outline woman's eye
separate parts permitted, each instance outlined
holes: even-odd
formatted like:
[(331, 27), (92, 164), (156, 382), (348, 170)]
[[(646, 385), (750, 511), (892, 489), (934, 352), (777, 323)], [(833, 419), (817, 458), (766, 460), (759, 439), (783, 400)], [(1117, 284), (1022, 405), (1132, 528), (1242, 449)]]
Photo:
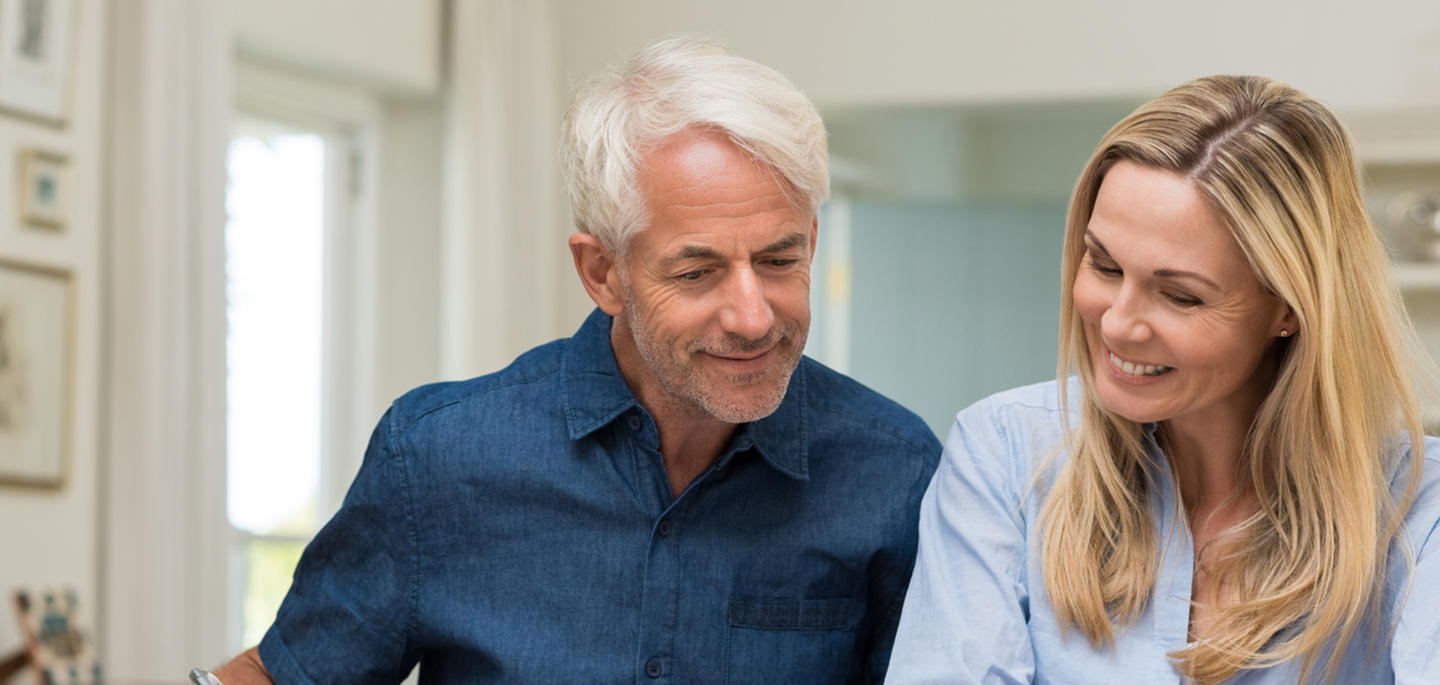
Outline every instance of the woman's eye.
[(1167, 297), (1176, 304), (1183, 307), (1193, 307), (1202, 304), (1201, 300), (1182, 295), (1174, 294), (1167, 294)]
[(1089, 265), (1091, 269), (1101, 274), (1108, 276), (1119, 276), (1122, 272), (1120, 269), (1108, 266), (1102, 265), (1096, 262), (1093, 258), (1089, 260)]

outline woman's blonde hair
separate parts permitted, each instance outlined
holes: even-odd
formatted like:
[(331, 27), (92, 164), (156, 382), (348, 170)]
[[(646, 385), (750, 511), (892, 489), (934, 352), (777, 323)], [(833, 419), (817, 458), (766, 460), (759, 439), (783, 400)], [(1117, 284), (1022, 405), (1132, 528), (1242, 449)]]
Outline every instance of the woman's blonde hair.
[[(1067, 437), (1070, 455), (1043, 504), (1040, 517), (1044, 586), (1061, 624), (1078, 628), (1097, 648), (1112, 643), (1115, 624), (1128, 625), (1143, 611), (1156, 583), (1160, 546), (1151, 510), (1159, 468), (1145, 448), (1141, 427), (1105, 409), (1096, 398), (1094, 366), (1071, 291), (1085, 251), (1084, 236), (1101, 182), (1109, 169), (1122, 160), (1183, 175), (1193, 183), (1232, 232), (1263, 286), (1292, 309), (1300, 325), (1296, 336), (1275, 342), (1280, 370), (1259, 410), (1240, 458), (1242, 476), (1258, 498), (1259, 510), (1224, 536), (1229, 552), (1207, 568), (1235, 600), (1217, 611), (1214, 636), (1171, 654), (1178, 670), (1201, 683), (1215, 683), (1243, 670), (1299, 659), (1303, 682), (1321, 662), (1332, 680), (1344, 645), (1369, 621), (1377, 620), (1390, 549), (1419, 481), (1423, 457), (1422, 422), (1412, 377), (1415, 337), (1389, 273), (1389, 262), (1364, 209), (1353, 146), (1340, 123), (1319, 101), (1285, 85), (1261, 77), (1215, 76), (1181, 85), (1136, 110), (1104, 136), (1077, 183), (1069, 210), (1064, 254), (1060, 352), (1061, 399), (1073, 363), (1081, 381), (1080, 422)], [(1403, 465), (1387, 459), (1402, 428), (1412, 436), (1407, 495), (1398, 503), (1391, 493), (1391, 479)]]

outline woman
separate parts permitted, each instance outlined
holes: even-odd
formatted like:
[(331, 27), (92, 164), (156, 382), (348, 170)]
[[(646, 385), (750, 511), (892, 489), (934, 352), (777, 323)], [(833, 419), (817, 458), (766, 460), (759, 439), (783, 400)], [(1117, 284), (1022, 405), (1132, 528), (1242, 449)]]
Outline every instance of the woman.
[(1440, 515), (1440, 465), (1424, 463), (1440, 450), (1423, 442), (1414, 378), (1413, 335), (1361, 197), (1352, 146), (1334, 115), (1305, 94), (1264, 78), (1221, 76), (1185, 83), (1137, 110), (1105, 135), (1077, 184), (1067, 223), (1060, 348), (1061, 381), (1002, 393), (961, 412), (922, 508), (919, 554), (886, 682), (1216, 683), (1419, 682), (1440, 672), (1440, 536), (1426, 545)]

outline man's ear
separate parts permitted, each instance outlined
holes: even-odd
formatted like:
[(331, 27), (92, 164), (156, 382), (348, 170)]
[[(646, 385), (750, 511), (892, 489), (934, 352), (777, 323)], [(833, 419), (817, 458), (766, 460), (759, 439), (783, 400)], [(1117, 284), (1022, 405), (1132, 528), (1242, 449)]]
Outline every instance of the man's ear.
[(617, 262), (609, 250), (593, 234), (576, 232), (568, 240), (577, 273), (588, 294), (601, 310), (613, 317), (623, 312), (624, 297), (617, 269)]

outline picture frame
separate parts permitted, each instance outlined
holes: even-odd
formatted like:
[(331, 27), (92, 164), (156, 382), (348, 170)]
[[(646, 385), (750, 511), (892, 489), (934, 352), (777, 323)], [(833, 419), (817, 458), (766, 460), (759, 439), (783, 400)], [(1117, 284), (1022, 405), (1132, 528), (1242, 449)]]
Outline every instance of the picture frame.
[(102, 672), (92, 639), (81, 618), (79, 602), (73, 588), (61, 588), (18, 589), (13, 596), (14, 606), (25, 645), (26, 665), (30, 666), (39, 685), (97, 685), (102, 682)]
[(68, 223), (70, 198), (69, 166), (67, 157), (57, 153), (34, 149), (22, 151), (19, 172), (20, 185), (17, 206), (22, 224), (34, 228), (56, 231), (62, 231)]
[(77, 6), (81, 0), (0, 0), (0, 109), (36, 121), (61, 126), (66, 123), (72, 87), (73, 53)]
[(0, 257), (0, 484), (56, 488), (64, 486), (71, 457), (72, 387), (74, 356), (74, 279), (68, 270), (25, 263)]

